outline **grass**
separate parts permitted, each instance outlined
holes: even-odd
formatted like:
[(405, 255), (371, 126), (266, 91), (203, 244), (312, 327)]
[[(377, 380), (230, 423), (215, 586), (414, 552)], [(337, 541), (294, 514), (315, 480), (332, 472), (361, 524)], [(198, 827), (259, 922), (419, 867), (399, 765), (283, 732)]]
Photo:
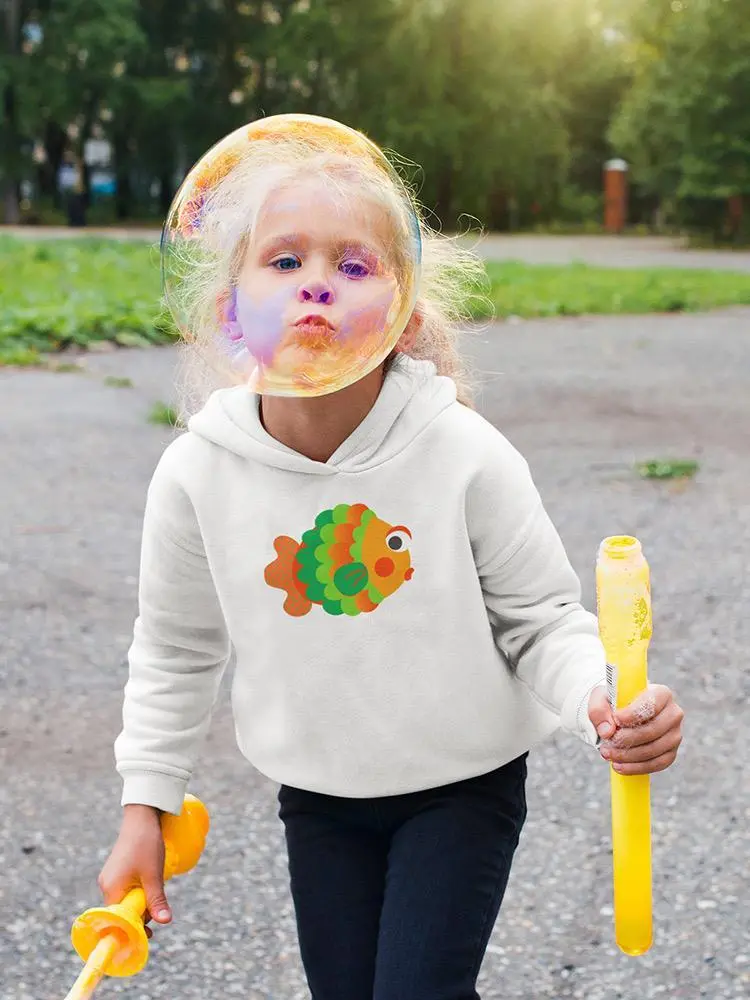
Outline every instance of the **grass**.
[(176, 411), (170, 406), (162, 401), (158, 401), (153, 405), (148, 418), (149, 423), (174, 427), (182, 427), (180, 419)]
[[(36, 241), (0, 235), (0, 365), (43, 365), (45, 356), (69, 346), (86, 347), (94, 341), (109, 341), (126, 348), (173, 342), (175, 327), (161, 304), (159, 264), (157, 248), (144, 243), (89, 238)], [(703, 310), (738, 304), (750, 304), (750, 274), (672, 269), (601, 269), (578, 263), (566, 266), (532, 265), (510, 261), (487, 263), (489, 285), (486, 301), (475, 299), (473, 313), (478, 320), (491, 316), (545, 317), (566, 315), (668, 312)]]
[[(598, 268), (579, 263), (568, 265), (529, 265), (515, 261), (487, 263), (490, 289), (488, 293), (498, 317), (518, 316), (523, 318), (594, 314), (640, 314), (706, 310), (733, 305), (750, 305), (750, 274), (729, 272), (663, 268), (643, 269)], [(484, 318), (492, 312), (480, 301), (474, 311), (475, 318)]]
[(133, 388), (133, 383), (131, 379), (127, 377), (106, 376), (104, 380), (105, 385), (118, 388)]
[(681, 479), (692, 478), (699, 469), (699, 463), (694, 460), (682, 459), (678, 460), (670, 459), (663, 459), (659, 460), (651, 460), (636, 464), (636, 470), (642, 478), (655, 479)]
[(54, 352), (71, 345), (85, 347), (92, 341), (109, 340), (127, 347), (169, 342), (174, 336), (173, 326), (160, 305), (160, 283), (157, 251), (148, 245), (100, 239), (83, 239), (34, 241), (0, 236), (0, 364), (39, 364), (43, 353)]
[(45, 366), (49, 370), (61, 373), (66, 373), (81, 372), (84, 370), (82, 366), (73, 362), (59, 362), (49, 361)]
[(42, 365), (43, 360), (38, 350), (10, 343), (3, 344), (0, 339), (0, 364), (7, 366), (29, 367)]

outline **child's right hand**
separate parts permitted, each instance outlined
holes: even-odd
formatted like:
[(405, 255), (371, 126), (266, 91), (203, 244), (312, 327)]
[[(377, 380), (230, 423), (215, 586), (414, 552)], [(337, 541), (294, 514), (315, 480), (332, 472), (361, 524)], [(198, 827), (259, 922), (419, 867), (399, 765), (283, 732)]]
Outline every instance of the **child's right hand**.
[[(142, 886), (146, 897), (147, 911), (143, 920), (152, 920), (164, 925), (171, 921), (172, 915), (164, 890), (163, 874), (165, 855), (163, 839), (158, 811), (150, 806), (140, 805), (126, 805), (118, 838), (98, 878), (98, 883), (106, 905), (120, 902), (129, 890), (137, 886)], [(146, 933), (151, 936), (149, 928)]]

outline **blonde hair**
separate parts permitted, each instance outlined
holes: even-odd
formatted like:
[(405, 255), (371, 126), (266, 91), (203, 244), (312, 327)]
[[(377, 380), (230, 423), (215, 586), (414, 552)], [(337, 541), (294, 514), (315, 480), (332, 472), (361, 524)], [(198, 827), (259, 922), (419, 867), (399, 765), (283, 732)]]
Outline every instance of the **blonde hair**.
[(389, 176), (381, 169), (336, 150), (313, 148), (297, 139), (286, 139), (249, 144), (244, 155), (208, 194), (202, 206), (199, 238), (165, 243), (163, 261), (167, 298), (182, 332), (183, 348), (178, 380), (178, 404), (183, 422), (201, 407), (214, 389), (245, 382), (247, 375), (239, 369), (223, 342), (219, 314), (221, 301), (235, 283), (259, 213), (272, 193), (311, 177), (324, 183), (342, 204), (369, 201), (386, 211), (392, 239), (388, 248), (397, 276), (411, 266), (414, 225), (418, 226), (422, 250), (421, 271), (414, 310), (421, 320), (416, 337), (404, 353), (416, 359), (434, 362), (437, 373), (455, 381), (459, 402), (473, 406), (473, 386), (467, 365), (457, 345), (464, 326), (471, 316), (471, 302), (480, 295), (486, 276), (482, 262), (455, 237), (444, 237), (429, 225), (413, 191), (400, 175)]

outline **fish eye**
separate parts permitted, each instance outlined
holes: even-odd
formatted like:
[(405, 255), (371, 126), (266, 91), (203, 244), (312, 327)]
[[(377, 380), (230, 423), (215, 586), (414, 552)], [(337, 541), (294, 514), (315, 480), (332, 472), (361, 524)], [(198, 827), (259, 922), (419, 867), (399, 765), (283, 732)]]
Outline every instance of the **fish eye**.
[(386, 545), (391, 551), (399, 552), (408, 550), (411, 539), (411, 535), (407, 530), (398, 528), (391, 531), (386, 537)]

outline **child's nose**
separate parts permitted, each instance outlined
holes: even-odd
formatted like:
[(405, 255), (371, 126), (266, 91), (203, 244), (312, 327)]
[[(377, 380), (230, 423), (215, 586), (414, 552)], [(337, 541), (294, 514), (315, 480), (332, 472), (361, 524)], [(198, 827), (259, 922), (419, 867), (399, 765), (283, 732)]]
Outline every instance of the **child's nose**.
[(333, 292), (330, 285), (322, 281), (309, 281), (300, 286), (298, 294), (298, 299), (303, 302), (311, 301), (329, 305), (333, 303)]

